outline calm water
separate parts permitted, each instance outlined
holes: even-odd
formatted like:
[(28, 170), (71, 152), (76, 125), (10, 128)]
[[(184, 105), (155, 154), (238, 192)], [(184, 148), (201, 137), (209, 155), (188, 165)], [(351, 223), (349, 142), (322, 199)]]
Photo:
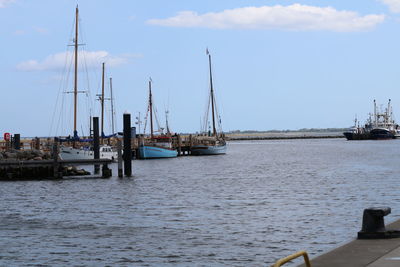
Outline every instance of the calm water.
[(400, 212), (399, 174), (400, 170), (400, 140), (351, 142), (340, 139), (324, 140), (304, 140), (237, 142), (229, 144), (229, 154), (224, 156), (188, 157), (166, 160), (133, 161), (134, 177), (129, 179), (84, 180), (5, 182), (0, 183), (0, 266), (29, 266), (33, 265), (54, 266), (268, 266), (276, 260), (304, 248), (313, 256), (331, 249), (355, 237), (360, 228), (363, 209), (370, 206), (390, 206), (393, 212), (386, 221), (398, 219)]

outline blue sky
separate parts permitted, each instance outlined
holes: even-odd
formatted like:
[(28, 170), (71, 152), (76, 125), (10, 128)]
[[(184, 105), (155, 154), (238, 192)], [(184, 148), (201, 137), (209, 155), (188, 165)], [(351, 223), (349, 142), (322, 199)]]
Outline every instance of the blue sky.
[[(133, 121), (139, 110), (142, 115), (146, 111), (148, 78), (152, 76), (155, 101), (160, 121), (164, 121), (164, 111), (167, 106), (170, 111), (170, 127), (177, 132), (194, 132), (199, 130), (206, 103), (208, 86), (207, 57), (204, 50), (208, 47), (213, 57), (213, 66), (216, 94), (224, 130), (260, 130), (341, 127), (350, 126), (356, 114), (360, 120), (365, 120), (373, 108), (373, 99), (384, 106), (391, 97), (395, 116), (400, 122), (400, 0), (322, 0), (318, 1), (260, 0), (216, 0), (191, 1), (185, 0), (113, 1), (91, 0), (80, 1), (62, 0), (0, 0), (0, 40), (2, 44), (0, 67), (2, 80), (1, 132), (20, 133), (24, 136), (65, 135), (72, 133), (72, 115), (68, 104), (61, 105), (61, 100), (71, 104), (72, 95), (59, 92), (72, 90), (72, 83), (63, 82), (66, 52), (71, 50), (75, 6), (79, 4), (81, 29), (88, 72), (80, 71), (79, 90), (90, 90), (90, 98), (80, 94), (78, 131), (86, 133), (89, 119), (86, 106), (91, 107), (93, 115), (99, 114), (99, 102), (94, 100), (100, 88), (101, 76), (101, 62), (106, 62), (106, 77), (113, 77), (118, 129), (122, 126), (122, 112), (132, 112)], [(59, 120), (61, 108), (64, 115), (63, 120)], [(106, 118), (106, 127), (110, 124)]]

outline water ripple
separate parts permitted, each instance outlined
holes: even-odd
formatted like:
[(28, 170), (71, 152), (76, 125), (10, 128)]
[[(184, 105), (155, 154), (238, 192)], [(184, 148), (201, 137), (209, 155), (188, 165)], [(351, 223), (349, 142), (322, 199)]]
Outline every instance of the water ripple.
[[(305, 249), (313, 256), (333, 248), (355, 237), (361, 226), (362, 210), (369, 206), (391, 206), (394, 214), (390, 215), (392, 220), (400, 218), (400, 199), (394, 187), (397, 183), (400, 168), (399, 141), (366, 142), (349, 142), (338, 139), (326, 140), (300, 140), (240, 142), (229, 143), (229, 155), (214, 157), (185, 157), (169, 160), (135, 161), (133, 165), (134, 177), (121, 179), (114, 177), (107, 180), (76, 180), (0, 183), (0, 266), (201, 266), (268, 266), (278, 259), (299, 250)], [(113, 173), (117, 174), (116, 165), (112, 165)]]

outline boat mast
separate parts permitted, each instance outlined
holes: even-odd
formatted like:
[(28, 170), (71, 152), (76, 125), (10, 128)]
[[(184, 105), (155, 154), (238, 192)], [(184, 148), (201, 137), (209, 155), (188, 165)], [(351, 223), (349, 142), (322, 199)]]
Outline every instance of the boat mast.
[(170, 131), (169, 126), (168, 117), (169, 111), (167, 110), (165, 111), (166, 121), (166, 131), (167, 135), (170, 135)]
[(214, 101), (214, 92), (213, 87), (212, 74), (211, 59), (211, 55), (207, 49), (206, 51), (209, 58), (209, 68), (210, 86), (210, 95), (211, 99), (212, 113), (213, 133), (213, 136), (215, 136), (217, 135), (216, 131), (215, 120)]
[(91, 109), (90, 109), (89, 124), (89, 136), (92, 137), (92, 116)]
[(150, 120), (151, 134), (151, 138), (153, 138), (153, 119), (152, 110), (153, 112), (152, 103), (152, 95), (151, 86), (152, 80), (150, 77), (149, 82), (149, 102), (150, 116)]
[(75, 56), (74, 76), (74, 130), (73, 135), (74, 133), (74, 139), (78, 138), (77, 127), (77, 102), (78, 88), (78, 84), (77, 80), (78, 76), (78, 24), (79, 14), (78, 5), (76, 8), (75, 31), (75, 35), (74, 44), (75, 52), (74, 56)]
[(376, 105), (376, 101), (374, 98), (374, 123), (375, 123), (374, 127), (377, 127), (377, 114)]
[(102, 66), (102, 86), (101, 101), (101, 139), (104, 135), (104, 82), (105, 68), (105, 64), (103, 61)]
[(111, 111), (112, 127), (112, 134), (116, 133), (114, 131), (114, 113), (113, 98), (112, 82), (112, 78), (110, 76), (110, 90), (111, 106)]
[(388, 104), (387, 112), (386, 116), (387, 124), (390, 124), (391, 122), (391, 104), (390, 106), (391, 102), (391, 99), (389, 99)]

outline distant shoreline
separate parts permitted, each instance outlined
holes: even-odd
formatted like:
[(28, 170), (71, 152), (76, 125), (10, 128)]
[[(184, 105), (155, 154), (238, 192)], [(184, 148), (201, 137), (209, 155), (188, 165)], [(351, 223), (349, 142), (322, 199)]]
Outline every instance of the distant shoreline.
[(254, 140), (275, 140), (298, 139), (317, 139), (340, 138), (345, 138), (342, 132), (275, 132), (273, 133), (257, 133), (247, 134), (243, 133), (237, 134), (226, 134), (227, 139), (231, 141)]

